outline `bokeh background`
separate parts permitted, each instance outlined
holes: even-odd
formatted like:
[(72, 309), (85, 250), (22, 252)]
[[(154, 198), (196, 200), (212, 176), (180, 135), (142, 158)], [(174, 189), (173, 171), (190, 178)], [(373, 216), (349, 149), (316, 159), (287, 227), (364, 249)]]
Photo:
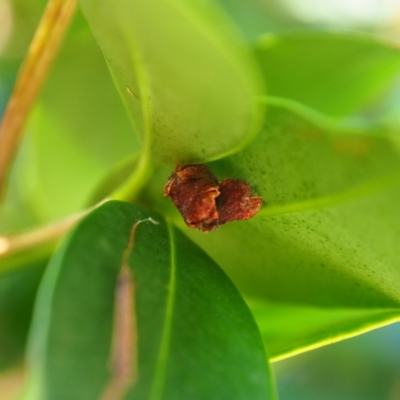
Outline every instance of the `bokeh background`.
[[(273, 364), (281, 400), (400, 400), (400, 324), (395, 324), (381, 329), (285, 360)], [(251, 41), (261, 33), (290, 31), (303, 29), (348, 30), (371, 34), (391, 40), (396, 45), (400, 40), (400, 0), (217, 0), (238, 26), (247, 40)], [(45, 4), (44, 0), (0, 0), (0, 116), (3, 111), (20, 63), (26, 51)], [(22, 376), (20, 369), (14, 367), (10, 373), (6, 370), (10, 365), (8, 351), (17, 357), (21, 355), (18, 349), (24, 341), (36, 285), (40, 271), (40, 266), (37, 272), (32, 272), (32, 279), (28, 280), (25, 288), (16, 281), (2, 279), (0, 283), (0, 315), (14, 315), (9, 321), (10, 331), (19, 332), (15, 338), (15, 348), (0, 349), (0, 367), (4, 372), (0, 374), (0, 399), (8, 399), (19, 388)], [(395, 86), (384, 101), (390, 102), (392, 111), (385, 116), (400, 123), (400, 85)], [(18, 297), (13, 296), (15, 289), (25, 293), (13, 302), (4, 300)], [(0, 342), (2, 332), (7, 332), (3, 324), (0, 328)], [(379, 105), (372, 112), (379, 113)]]

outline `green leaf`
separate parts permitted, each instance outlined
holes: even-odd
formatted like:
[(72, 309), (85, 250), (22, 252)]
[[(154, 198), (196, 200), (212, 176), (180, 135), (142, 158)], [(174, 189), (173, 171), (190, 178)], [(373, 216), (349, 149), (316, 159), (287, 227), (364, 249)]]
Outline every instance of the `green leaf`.
[(0, 334), (0, 370), (12, 367), (19, 363), (23, 360), (27, 335), (31, 319), (34, 299), (44, 268), (44, 263), (37, 263), (31, 266), (30, 270), (14, 274), (3, 275), (0, 279), (0, 323), (1, 327)]
[[(391, 139), (381, 134), (339, 124), (295, 102), (283, 99), (275, 99), (269, 102), (270, 106), (264, 128), (254, 142), (241, 152), (209, 165), (221, 180), (228, 177), (242, 179), (248, 181), (256, 194), (264, 198), (264, 206), (257, 218), (297, 212), (339, 204), (378, 192), (398, 181), (400, 172), (400, 159), (396, 148)], [(174, 166), (167, 166), (159, 170), (151, 185), (147, 189), (144, 199), (160, 210), (169, 215), (178, 215), (172, 211), (169, 199), (160, 197), (161, 190)], [(204, 239), (208, 236), (198, 235)]]
[(393, 43), (362, 34), (331, 32), (314, 32), (310, 31), (261, 36), (257, 46), (257, 54), (262, 65), (270, 96), (283, 97), (298, 101), (329, 115), (337, 117), (344, 117), (358, 111), (373, 101), (385, 91), (397, 76), (400, 69), (400, 52), (397, 46)]
[[(312, 304), (347, 305), (370, 305), (387, 304), (392, 295), (384, 294), (392, 284), (382, 285), (379, 277), (386, 269), (389, 274), (388, 281), (395, 283), (392, 270), (398, 261), (392, 244), (398, 231), (395, 208), (398, 199), (396, 189), (389, 191), (383, 190), (400, 182), (400, 158), (393, 143), (384, 137), (355, 135), (335, 136), (328, 134), (317, 125), (280, 107), (271, 108), (266, 129), (251, 146), (241, 153), (213, 164), (212, 168), (221, 177), (235, 177), (249, 181), (255, 193), (264, 197), (264, 206), (257, 217), (247, 223), (235, 223), (217, 232), (212, 241), (214, 258), (234, 276), (240, 287), (250, 294), (287, 301), (294, 300)], [(221, 243), (232, 243), (232, 239), (237, 244), (233, 247), (239, 251), (222, 252)], [(376, 255), (384, 252), (386, 263)], [(376, 231), (381, 232), (378, 241), (374, 235)], [(201, 241), (205, 243), (204, 236), (197, 235)], [(354, 288), (355, 282), (359, 282), (360, 286)], [(377, 274), (375, 279), (372, 270)]]
[(132, 174), (132, 172), (137, 168), (138, 160), (141, 154), (137, 153), (123, 160), (119, 163), (112, 169), (109, 172), (103, 179), (98, 186), (93, 192), (88, 205), (92, 204), (96, 204), (100, 202), (104, 199), (108, 197), (112, 192), (116, 190), (126, 182)]
[(207, 399), (211, 398), (264, 399), (272, 397), (269, 373), (261, 338), (249, 310), (235, 288), (212, 260), (190, 241), (158, 215), (128, 203), (109, 202), (94, 211), (82, 221), (54, 255), (44, 278), (36, 305), (31, 340), (30, 362), (32, 371), (29, 399), (94, 399), (99, 397), (109, 380), (108, 364), (112, 339), (113, 307), (116, 280), (132, 227), (139, 220), (150, 217), (159, 223), (143, 222), (137, 227), (133, 250), (129, 258), (133, 273), (136, 290), (136, 308), (139, 366), (138, 380), (125, 399)]
[(400, 314), (398, 309), (372, 308), (327, 308), (288, 304), (270, 303), (249, 299), (248, 303), (251, 309), (267, 345), (271, 361), (277, 361), (310, 350), (345, 339), (400, 320)]
[(41, 263), (45, 264), (54, 250), (56, 246), (58, 239), (49, 239), (42, 243), (37, 244), (27, 249), (18, 249), (14, 252), (4, 254), (0, 254), (0, 276), (6, 274), (24, 269), (28, 269), (35, 266), (37, 263)]
[(141, 136), (148, 154), (153, 152), (158, 160), (172, 162), (204, 161), (217, 158), (240, 149), (253, 138), (259, 128), (263, 106), (257, 101), (257, 95), (263, 92), (258, 70), (251, 56), (232, 27), (212, 2), (195, 0), (189, 2), (182, 0), (119, 0), (111, 3), (103, 1), (81, 0), (80, 4), (91, 28), (104, 54), (119, 90)]
[(69, 35), (51, 70), (27, 125), (27, 133), (14, 168), (15, 172), (15, 183), (21, 195), (26, 209), (33, 215), (37, 222), (45, 222), (60, 218), (85, 206), (92, 192), (112, 167), (117, 163), (139, 149), (139, 144), (120, 99), (117, 95), (105, 62), (82, 16), (78, 15)]
[[(230, 223), (207, 235), (185, 227), (180, 216), (172, 208), (169, 199), (160, 199), (159, 195), (170, 171), (163, 169), (146, 193), (145, 200), (174, 219), (196, 243), (200, 245), (228, 274), (242, 292), (252, 298), (263, 299), (280, 307), (283, 302), (293, 306), (293, 313), (281, 317), (289, 324), (301, 317), (301, 307), (306, 305), (322, 308), (362, 308), (397, 309), (400, 303), (400, 278), (398, 266), (400, 261), (397, 249), (400, 223), (398, 209), (400, 173), (400, 158), (393, 143), (384, 136), (344, 132), (336, 125), (320, 127), (319, 120), (312, 121), (282, 105), (270, 106), (264, 130), (253, 143), (240, 153), (210, 164), (219, 179), (238, 178), (249, 182), (255, 194), (262, 196), (264, 203), (258, 215), (251, 220)], [(279, 345), (269, 342), (272, 347), (291, 349), (309, 348), (314, 341), (320, 343), (327, 332), (317, 314), (312, 326), (320, 326), (320, 335), (305, 339), (305, 335), (289, 336), (282, 327)], [(336, 326), (334, 336), (362, 330), (359, 314), (352, 328), (337, 321), (334, 315), (327, 312)], [(381, 325), (388, 315), (372, 320), (365, 313), (364, 326)]]

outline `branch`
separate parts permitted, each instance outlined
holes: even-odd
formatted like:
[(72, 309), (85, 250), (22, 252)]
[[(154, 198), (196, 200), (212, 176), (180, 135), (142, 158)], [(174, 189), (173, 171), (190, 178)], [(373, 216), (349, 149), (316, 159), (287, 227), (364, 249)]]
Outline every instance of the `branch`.
[[(37, 248), (47, 243), (55, 242), (61, 238), (66, 232), (72, 228), (84, 217), (93, 210), (109, 200), (108, 197), (94, 206), (42, 227), (36, 228), (32, 230), (15, 235), (5, 236), (0, 236), (0, 262), (9, 258), (15, 254)], [(10, 270), (10, 267), (1, 265), (0, 268), (0, 272), (4, 272), (6, 270)], [(15, 269), (14, 265), (11, 269)]]
[(10, 166), (15, 156), (22, 137), (22, 129), (29, 113), (31, 107), (40, 89), (59, 47), (65, 32), (70, 23), (76, 7), (76, 0), (49, 0), (46, 8), (35, 34), (25, 59), (21, 67), (12, 93), (5, 110), (3, 119), (0, 124), (0, 199), (3, 197)]

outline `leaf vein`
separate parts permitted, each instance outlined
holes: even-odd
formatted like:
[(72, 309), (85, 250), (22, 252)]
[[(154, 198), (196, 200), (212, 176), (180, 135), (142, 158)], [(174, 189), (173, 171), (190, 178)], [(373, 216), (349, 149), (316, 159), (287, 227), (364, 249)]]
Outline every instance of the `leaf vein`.
[(174, 242), (174, 236), (173, 229), (170, 223), (167, 223), (171, 247), (170, 260), (170, 277), (164, 324), (161, 339), (153, 385), (150, 394), (150, 400), (157, 400), (162, 398), (162, 393), (165, 385), (167, 364), (171, 339), (172, 325), (173, 311), (175, 303), (176, 277), (176, 256)]

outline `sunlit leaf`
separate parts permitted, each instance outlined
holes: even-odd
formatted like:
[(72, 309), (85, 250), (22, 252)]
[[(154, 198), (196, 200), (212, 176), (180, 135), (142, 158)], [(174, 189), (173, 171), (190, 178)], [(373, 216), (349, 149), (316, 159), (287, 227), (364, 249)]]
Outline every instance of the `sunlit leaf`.
[(258, 71), (251, 55), (241, 42), (229, 23), (212, 3), (207, 1), (159, 0), (140, 1), (134, 0), (119, 0), (111, 3), (103, 1), (81, 0), (80, 5), (105, 56), (115, 81), (148, 151), (153, 151), (158, 159), (171, 162), (203, 161), (212, 159), (237, 150), (250, 140), (259, 128), (263, 106), (257, 101), (257, 95), (263, 91)]
[[(282, 105), (270, 106), (264, 130), (249, 147), (234, 156), (209, 164), (220, 179), (228, 177), (243, 179), (251, 184), (254, 194), (262, 196), (264, 204), (258, 215), (251, 220), (231, 223), (208, 235), (185, 227), (180, 217), (172, 208), (168, 199), (160, 199), (159, 194), (169, 172), (165, 169), (148, 190), (146, 199), (175, 220), (189, 236), (219, 263), (243, 292), (254, 298), (267, 300), (270, 305), (292, 304), (293, 314), (286, 313), (281, 319), (288, 319), (282, 329), (297, 318), (301, 318), (303, 305), (333, 308), (389, 308), (392, 312), (400, 303), (397, 242), (400, 236), (398, 207), (400, 170), (399, 156), (392, 142), (383, 136), (357, 133), (353, 135), (337, 126), (319, 126), (318, 120), (310, 120)], [(320, 333), (313, 338), (282, 332), (278, 344), (269, 342), (275, 349), (284, 346), (291, 351), (320, 343), (326, 333), (326, 321), (320, 321), (316, 318), (311, 325)], [(351, 328), (337, 320), (334, 313), (327, 313), (327, 319), (331, 316), (336, 336), (366, 329), (383, 324), (389, 317), (384, 313), (372, 320), (368, 314), (354, 314), (354, 323)]]
[(399, 309), (381, 308), (344, 308), (316, 307), (293, 304), (268, 303), (259, 301), (249, 300), (248, 303), (258, 324), (264, 339), (268, 346), (270, 357), (274, 361), (293, 356), (297, 354), (339, 341), (400, 320), (400, 314)]
[[(241, 249), (238, 253), (218, 251), (219, 255), (216, 259), (232, 273), (237, 272), (241, 288), (247, 286), (249, 291), (285, 301), (292, 299), (308, 303), (326, 302), (331, 305), (357, 304), (372, 305), (376, 294), (382, 300), (383, 291), (388, 294), (383, 298), (391, 298), (396, 291), (387, 292), (389, 286), (396, 285), (392, 275), (395, 271), (397, 253), (393, 247), (397, 236), (396, 207), (398, 196), (396, 189), (391, 191), (385, 188), (398, 182), (400, 170), (400, 159), (390, 140), (375, 136), (361, 135), (340, 137), (328, 135), (316, 125), (294, 115), (282, 108), (270, 109), (268, 124), (265, 130), (252, 145), (239, 154), (214, 164), (213, 169), (223, 177), (228, 176), (244, 179), (253, 186), (255, 193), (263, 197), (265, 203), (257, 218), (247, 223), (237, 223), (219, 231), (213, 236), (212, 245), (216, 249), (221, 248), (217, 238), (222, 237), (232, 245), (231, 239), (237, 242)], [(383, 285), (381, 280), (387, 271), (387, 284)], [(259, 277), (252, 277), (251, 271), (258, 271)], [(201, 235), (197, 235), (202, 242), (206, 241)], [(247, 246), (254, 250), (242, 251)], [(360, 286), (352, 288), (357, 280)], [(380, 232), (378, 240), (375, 236), (376, 231)], [(385, 253), (384, 259), (376, 255)], [(370, 285), (376, 289), (370, 291)]]
[(84, 20), (80, 17), (75, 23), (51, 71), (26, 127), (26, 136), (15, 166), (15, 179), (25, 207), (38, 221), (42, 222), (56, 219), (85, 207), (92, 192), (111, 168), (117, 163), (139, 149), (138, 141), (115, 89), (103, 58)]

